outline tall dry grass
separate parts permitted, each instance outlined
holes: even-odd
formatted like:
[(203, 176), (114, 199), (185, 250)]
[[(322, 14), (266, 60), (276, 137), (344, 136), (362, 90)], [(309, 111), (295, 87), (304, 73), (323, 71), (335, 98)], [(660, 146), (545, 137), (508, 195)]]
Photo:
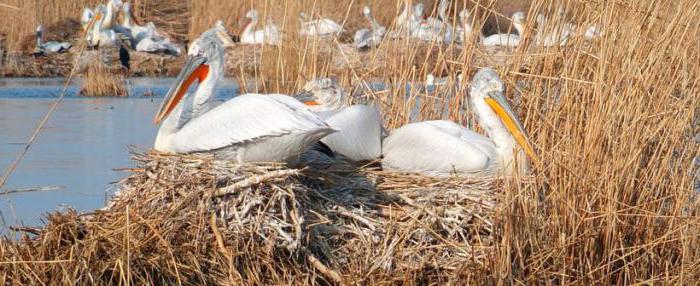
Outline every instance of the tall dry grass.
[[(700, 19), (700, 8), (694, 0), (617, 2), (543, 1), (532, 2), (528, 12), (530, 24), (537, 13), (545, 13), (551, 20), (543, 27), (531, 26), (523, 45), (504, 57), (499, 68), (518, 111), (543, 159), (543, 164), (535, 166), (530, 180), (515, 180), (505, 187), (498, 215), (498, 250), (490, 255), (490, 264), (479, 273), (495, 284), (539, 283), (552, 284), (614, 284), (657, 283), (692, 284), (700, 275), (700, 250), (698, 205), (693, 194), (693, 159), (700, 151), (692, 139), (700, 130), (696, 123), (700, 104), (700, 69), (697, 64), (700, 53), (694, 46), (700, 39), (700, 29), (693, 19)], [(338, 77), (348, 86), (356, 86), (365, 79), (380, 78), (391, 85), (389, 90), (370, 96), (381, 102), (386, 122), (390, 129), (414, 120), (445, 118), (443, 103), (449, 103), (448, 118), (468, 125), (475, 125), (468, 109), (463, 107), (467, 97), (463, 92), (445, 93), (453, 87), (438, 88), (437, 95), (421, 91), (415, 96), (405, 96), (405, 83), (421, 82), (430, 73), (454, 76), (460, 70), (469, 75), (493, 58), (472, 44), (458, 50), (401, 40), (387, 43), (362, 59), (379, 60), (376, 70), (364, 71), (347, 70)], [(322, 48), (336, 43), (317, 44), (315, 40), (293, 39), (278, 47), (261, 47), (262, 67), (257, 76), (274, 79), (269, 91), (290, 92), (294, 87), (273, 83), (289, 79), (297, 89), (303, 79), (327, 75), (337, 62), (330, 60), (340, 53), (337, 48), (329, 52)], [(571, 38), (566, 47), (542, 47), (535, 42), (536, 29), (550, 32), (566, 21), (575, 21), (582, 33), (588, 25), (596, 24), (606, 33), (602, 39), (589, 42), (580, 37)], [(276, 9), (287, 11), (286, 17), (296, 18), (296, 12), (312, 2), (290, 6), (256, 2), (258, 9), (275, 18)], [(340, 22), (358, 9), (329, 9), (317, 3), (322, 14)], [(386, 5), (392, 8), (377, 17), (388, 27), (397, 5)], [(239, 3), (224, 10), (244, 13), (249, 6)], [(193, 31), (197, 31), (206, 25), (193, 21)], [(478, 16), (477, 23), (483, 23), (490, 16), (486, 14)], [(565, 16), (556, 16), (561, 8), (565, 9)], [(239, 17), (229, 14), (228, 23)], [(206, 14), (195, 9), (193, 15)], [(416, 108), (421, 112), (416, 116), (412, 115)], [(278, 75), (287, 71), (288, 77)]]
[[(415, 120), (446, 118), (478, 128), (466, 103), (465, 85), (455, 88), (453, 82), (432, 92), (425, 92), (419, 84), (412, 87), (419, 91), (406, 97), (405, 85), (423, 81), (427, 73), (454, 77), (459, 70), (469, 76), (481, 66), (498, 61), (498, 69), (507, 85), (507, 93), (542, 158), (542, 163), (534, 166), (531, 175), (509, 180), (503, 187), (493, 226), (496, 247), (483, 267), (465, 266), (464, 272), (477, 280), (492, 284), (695, 284), (700, 277), (700, 215), (693, 188), (693, 158), (700, 155), (700, 149), (693, 139), (700, 131), (700, 68), (696, 63), (700, 61), (700, 26), (694, 24), (700, 17), (700, 5), (693, 0), (664, 1), (654, 0), (624, 1), (558, 1), (535, 0), (528, 10), (530, 23), (538, 12), (547, 13), (552, 21), (537, 30), (551, 31), (565, 21), (574, 20), (582, 29), (591, 24), (597, 24), (606, 34), (601, 39), (589, 42), (580, 37), (571, 38), (566, 47), (543, 47), (535, 42), (535, 27), (530, 27), (525, 36), (525, 44), (496, 58), (472, 43), (459, 49), (430, 43), (418, 44), (408, 40), (386, 41), (380, 48), (361, 55), (340, 53), (334, 40), (301, 39), (292, 35), (279, 47), (239, 47), (261, 64), (252, 73), (266, 91), (291, 92), (298, 89), (305, 79), (328, 75), (340, 64), (357, 56), (368, 68), (347, 68), (335, 73), (346, 86), (357, 88), (364, 82), (380, 78), (390, 89), (366, 95), (380, 104), (389, 130)], [(308, 8), (314, 2), (298, 1), (223, 2), (197, 1), (191, 5), (190, 35), (196, 34), (221, 17), (232, 27), (248, 8), (254, 5), (265, 15), (270, 14), (282, 28), (293, 27), (299, 10)], [(319, 13), (341, 22), (345, 16), (359, 13), (359, 6), (347, 7), (318, 0)], [(377, 17), (388, 27), (398, 4), (391, 0)], [(491, 8), (504, 4), (480, 3), (484, 12), (475, 20), (478, 26), (499, 11)], [(560, 7), (564, 7), (566, 18), (555, 16)]]

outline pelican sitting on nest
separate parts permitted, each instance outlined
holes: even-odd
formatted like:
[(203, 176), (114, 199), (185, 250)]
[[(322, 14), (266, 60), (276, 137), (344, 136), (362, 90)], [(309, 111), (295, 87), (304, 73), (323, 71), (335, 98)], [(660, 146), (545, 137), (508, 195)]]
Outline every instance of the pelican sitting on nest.
[(369, 6), (363, 6), (363, 15), (369, 22), (369, 28), (365, 28), (357, 31), (354, 37), (354, 43), (356, 48), (361, 50), (379, 46), (383, 38), (386, 31), (385, 27), (380, 25), (372, 15), (371, 11)]
[(128, 36), (131, 45), (136, 51), (150, 53), (163, 53), (177, 56), (181, 54), (181, 49), (167, 38), (163, 36), (157, 31), (154, 23), (150, 22), (143, 26), (136, 24), (133, 18), (129, 3), (124, 3), (122, 7), (123, 15), (123, 20), (121, 25), (115, 26), (116, 31)]
[[(205, 153), (212, 154), (219, 158), (241, 162), (256, 162), (285, 161), (295, 164), (301, 154), (323, 137), (335, 131), (320, 118), (308, 110), (307, 106), (291, 97), (279, 94), (245, 94), (237, 96), (216, 106), (214, 92), (218, 80), (224, 76), (224, 47), (233, 43), (221, 21), (213, 28), (205, 32), (191, 44), (184, 67), (168, 92), (154, 120), (156, 124), (162, 123), (157, 135), (154, 148), (160, 151), (172, 153)], [(200, 82), (193, 94), (186, 94), (187, 90), (196, 79)]]
[(311, 110), (322, 118), (333, 128), (340, 131), (325, 137), (320, 140), (334, 152), (342, 155), (354, 161), (364, 161), (378, 159), (381, 155), (381, 142), (382, 128), (381, 119), (378, 107), (365, 105), (348, 105), (346, 92), (341, 88), (336, 80), (329, 78), (320, 78), (308, 82), (304, 87), (305, 91), (295, 96), (299, 100), (307, 105)]
[(280, 32), (278, 27), (268, 18), (268, 21), (263, 29), (259, 30), (253, 30), (258, 22), (259, 18), (257, 10), (251, 10), (246, 14), (247, 22), (245, 28), (242, 33), (240, 39), (241, 43), (250, 44), (261, 44), (278, 45), (280, 42)]
[(341, 25), (330, 19), (325, 18), (314, 20), (310, 20), (306, 13), (302, 12), (300, 14), (301, 27), (298, 33), (302, 36), (317, 36), (321, 37), (341, 34), (343, 30)]
[(481, 44), (487, 47), (499, 46), (510, 47), (516, 47), (519, 45), (524, 28), (524, 19), (525, 21), (524, 13), (520, 12), (515, 12), (512, 17), (513, 23), (513, 27), (518, 31), (519, 35), (509, 34), (511, 33), (503, 34), (494, 34), (486, 37), (482, 39)]
[(526, 132), (516, 116), (507, 103), (503, 93), (503, 84), (494, 70), (486, 68), (481, 70), (474, 76), (470, 90), (469, 98), (480, 123), (490, 138), (485, 137), (451, 121), (437, 120), (409, 124), (395, 130), (383, 141), (383, 168), (389, 170), (425, 173), (432, 175), (441, 175), (456, 173), (478, 176), (503, 175), (513, 174), (516, 170), (527, 171), (527, 162), (518, 146), (533, 160), (538, 160), (528, 140)]
[(449, 7), (450, 1), (448, 0), (441, 0), (438, 7), (438, 18), (424, 16), (424, 7), (422, 3), (420, 3), (416, 6), (414, 14), (424, 19), (414, 32), (413, 37), (417, 38), (423, 41), (435, 41), (439, 43), (450, 43), (453, 41), (454, 33), (453, 28), (447, 24), (447, 17), (446, 13)]
[(68, 51), (72, 46), (72, 44), (68, 42), (64, 42), (52, 41), (44, 42), (44, 30), (43, 25), (39, 25), (36, 30), (36, 42), (35, 55), (44, 55), (56, 53), (63, 53)]

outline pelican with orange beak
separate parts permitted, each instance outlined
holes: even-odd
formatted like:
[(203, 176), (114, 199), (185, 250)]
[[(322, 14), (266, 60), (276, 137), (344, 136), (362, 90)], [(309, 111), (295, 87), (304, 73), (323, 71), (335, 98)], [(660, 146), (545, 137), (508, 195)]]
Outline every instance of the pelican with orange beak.
[[(231, 160), (239, 162), (264, 162), (281, 161), (291, 163), (296, 163), (301, 153), (308, 149), (323, 137), (335, 131), (300, 102), (289, 96), (278, 94), (243, 94), (217, 105), (214, 95), (217, 81), (224, 75), (224, 47), (232, 43), (228, 33), (222, 23), (218, 22), (215, 27), (205, 32), (191, 44), (184, 67), (168, 92), (154, 119), (154, 124), (161, 124), (154, 145), (155, 150), (170, 153), (204, 153), (211, 154), (220, 159)], [(192, 94), (186, 92), (196, 80), (199, 83)]]
[(394, 130), (383, 142), (383, 154), (382, 167), (388, 170), (424, 173), (430, 175), (446, 175), (456, 173), (474, 176), (494, 176), (511, 175), (519, 171), (523, 173), (527, 172), (528, 166), (525, 154), (534, 162), (539, 160), (530, 143), (526, 132), (515, 114), (509, 106), (503, 94), (504, 86), (495, 70), (487, 68), (479, 70), (472, 80), (469, 97), (480, 124), (485, 130), (489, 137), (481, 135), (451, 121), (440, 120), (412, 123)]

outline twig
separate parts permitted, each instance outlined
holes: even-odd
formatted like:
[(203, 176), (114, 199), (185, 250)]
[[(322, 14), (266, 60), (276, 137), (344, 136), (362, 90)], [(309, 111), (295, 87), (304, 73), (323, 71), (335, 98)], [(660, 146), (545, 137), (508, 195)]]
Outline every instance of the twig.
[(309, 261), (314, 267), (317, 270), (323, 274), (328, 278), (339, 284), (343, 284), (343, 282), (342, 278), (339, 273), (331, 269), (330, 269), (314, 256), (310, 254), (306, 257)]
[(63, 188), (63, 186), (40, 186), (42, 187), (25, 188), (4, 190), (4, 191), (0, 193), (0, 196), (5, 195), (16, 193), (32, 192), (47, 191), (59, 190)]

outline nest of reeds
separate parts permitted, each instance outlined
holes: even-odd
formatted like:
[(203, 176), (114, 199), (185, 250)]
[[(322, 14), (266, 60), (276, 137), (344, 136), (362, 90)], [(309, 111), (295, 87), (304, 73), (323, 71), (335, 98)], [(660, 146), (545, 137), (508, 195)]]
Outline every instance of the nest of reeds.
[(128, 92), (126, 84), (126, 79), (124, 72), (121, 68), (106, 65), (103, 61), (95, 58), (87, 68), (83, 76), (83, 85), (80, 91), (80, 95), (94, 97), (113, 96), (120, 97), (124, 97), (128, 96)]
[(43, 261), (47, 263), (13, 263), (0, 265), (5, 283), (115, 284), (119, 283), (154, 284), (287, 284), (404, 283), (409, 284), (458, 283), (473, 270), (483, 266), (486, 254), (493, 246), (491, 213), (496, 200), (494, 181), (471, 181), (455, 178), (434, 179), (370, 170), (335, 169), (329, 170), (291, 169), (279, 164), (237, 164), (205, 157), (167, 155), (153, 153), (134, 155), (138, 166), (128, 170), (131, 174), (118, 183), (119, 191), (107, 207), (88, 215), (78, 215), (72, 211), (48, 215), (48, 225), (33, 238), (26, 237), (20, 242), (0, 242), (1, 261)]

